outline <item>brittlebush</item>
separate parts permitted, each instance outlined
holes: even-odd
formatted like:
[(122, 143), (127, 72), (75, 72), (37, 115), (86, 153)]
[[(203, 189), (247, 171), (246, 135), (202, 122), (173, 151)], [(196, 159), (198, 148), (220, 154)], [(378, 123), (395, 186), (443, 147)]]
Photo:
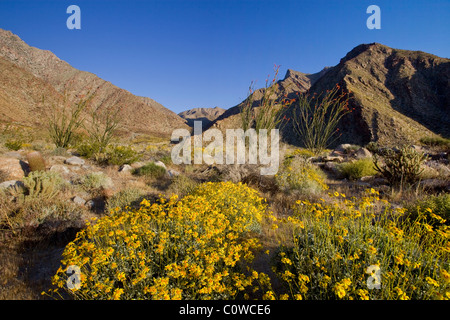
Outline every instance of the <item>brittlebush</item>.
[[(260, 274), (256, 272), (245, 272), (245, 264), (253, 259), (253, 251), (259, 247), (258, 242), (251, 232), (256, 229), (266, 211), (266, 205), (256, 192), (243, 184), (224, 183), (208, 183), (201, 185), (191, 194), (180, 200), (175, 196), (169, 199), (161, 198), (153, 204), (144, 199), (138, 210), (114, 211), (109, 215), (87, 225), (65, 249), (61, 266), (53, 278), (53, 283), (57, 288), (50, 291), (52, 295), (66, 292), (76, 299), (230, 299), (243, 296), (244, 292)], [(73, 290), (67, 288), (68, 267), (72, 265), (79, 266), (81, 273), (81, 282), (79, 289)]]
[[(329, 194), (335, 199), (334, 203), (298, 201), (294, 209), (296, 213), (286, 221), (294, 226), (292, 237), (293, 246), (280, 248), (275, 270), (285, 284), (291, 299), (384, 299), (388, 300), (403, 299), (450, 299), (450, 247), (449, 243), (450, 231), (443, 218), (435, 214), (429, 208), (421, 212), (415, 220), (405, 219), (403, 208), (394, 209), (385, 201), (379, 199), (377, 191), (370, 189), (362, 199), (347, 199), (342, 193)], [(434, 227), (427, 223), (431, 218), (435, 221)], [(383, 213), (378, 210), (384, 206)]]

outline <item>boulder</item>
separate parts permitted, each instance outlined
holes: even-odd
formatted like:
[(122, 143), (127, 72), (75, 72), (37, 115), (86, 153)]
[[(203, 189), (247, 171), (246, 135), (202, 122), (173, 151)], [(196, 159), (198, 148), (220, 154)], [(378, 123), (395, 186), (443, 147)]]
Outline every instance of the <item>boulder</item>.
[(0, 184), (0, 190), (2, 189), (6, 189), (12, 187), (23, 187), (24, 185), (25, 184), (21, 181), (17, 180), (8, 180), (10, 181), (5, 181), (1, 183)]
[(55, 171), (62, 174), (69, 174), (70, 172), (70, 171), (66, 166), (57, 164), (56, 165), (52, 165), (49, 170), (51, 171)]
[(7, 174), (9, 179), (14, 180), (18, 180), (23, 179), (28, 169), (28, 165), (24, 162), (18, 159), (14, 158), (10, 158), (0, 157), (0, 170)]
[(86, 201), (82, 198), (80, 196), (76, 196), (72, 198), (72, 201), (76, 204), (81, 206), (85, 205)]
[(77, 166), (81, 166), (85, 164), (85, 160), (75, 156), (69, 158), (64, 161), (67, 164)]
[(167, 171), (167, 173), (170, 178), (180, 175), (180, 172), (179, 172), (175, 170), (171, 169)]
[(127, 164), (125, 164), (121, 166), (120, 167), (118, 171), (124, 173), (129, 172), (133, 169), (131, 165)]
[(345, 153), (347, 150), (348, 149), (353, 145), (350, 144), (342, 144), (338, 145), (335, 149), (335, 151), (341, 152)]
[(160, 161), (155, 161), (154, 164), (163, 168), (166, 170), (167, 170), (167, 169), (164, 163)]
[(371, 158), (372, 157), (372, 153), (367, 149), (362, 147), (363, 148), (361, 148), (357, 150), (355, 155), (357, 159)]

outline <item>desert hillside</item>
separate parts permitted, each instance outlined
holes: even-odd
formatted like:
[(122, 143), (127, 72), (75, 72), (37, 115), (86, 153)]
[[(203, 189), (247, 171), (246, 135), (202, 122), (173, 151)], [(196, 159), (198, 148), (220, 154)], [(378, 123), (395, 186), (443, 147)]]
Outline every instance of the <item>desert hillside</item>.
[[(150, 98), (136, 96), (91, 73), (75, 69), (66, 62), (60, 59), (50, 51), (44, 50), (29, 46), (16, 35), (0, 28), (0, 56), (3, 70), (9, 70), (1, 74), (2, 92), (0, 103), (0, 114), (6, 117), (1, 121), (10, 121), (34, 125), (43, 121), (39, 115), (30, 117), (28, 113), (37, 108), (44, 107), (62, 99), (60, 95), (67, 94), (72, 101), (76, 101), (80, 97), (89, 93), (94, 95), (92, 106), (99, 106), (101, 110), (108, 108), (122, 108), (122, 114), (123, 126), (126, 131), (137, 133), (143, 133), (168, 136), (176, 128), (187, 128), (183, 120), (176, 114)], [(42, 105), (42, 96), (45, 96), (47, 105)]]

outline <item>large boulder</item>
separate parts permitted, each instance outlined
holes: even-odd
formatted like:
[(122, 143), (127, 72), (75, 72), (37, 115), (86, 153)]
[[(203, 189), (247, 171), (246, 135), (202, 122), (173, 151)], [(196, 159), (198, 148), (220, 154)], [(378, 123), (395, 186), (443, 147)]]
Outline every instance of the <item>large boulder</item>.
[(28, 165), (24, 162), (18, 159), (14, 158), (10, 158), (0, 157), (0, 171), (2, 171), (7, 175), (7, 179), (10, 180), (19, 180), (25, 177), (25, 174), (28, 170)]

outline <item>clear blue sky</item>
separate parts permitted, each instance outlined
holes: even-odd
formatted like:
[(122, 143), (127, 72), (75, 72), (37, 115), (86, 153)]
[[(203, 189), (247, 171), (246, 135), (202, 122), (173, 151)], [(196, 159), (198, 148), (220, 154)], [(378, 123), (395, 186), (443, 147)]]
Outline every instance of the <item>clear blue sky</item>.
[[(450, 0), (419, 1), (415, 0), (342, 0), (338, 1), (306, 0), (288, 1), (240, 0), (127, 1), (111, 0), (64, 0), (40, 1), (0, 0), (0, 28), (10, 30), (30, 45), (51, 51), (76, 68), (91, 72), (108, 81), (137, 95), (150, 97), (177, 113), (193, 107), (233, 107), (245, 98), (251, 81), (256, 81), (256, 87), (262, 87), (267, 76), (273, 73), (274, 64), (280, 65), (280, 79), (288, 68), (307, 73), (319, 72), (324, 66), (335, 66), (344, 55), (358, 44), (377, 42), (396, 48), (425, 51), (443, 57), (450, 57)], [(370, 30), (366, 27), (367, 7), (373, 3), (381, 8), (381, 30)], [(66, 28), (67, 6), (77, 4), (81, 10), (81, 30), (70, 30)]]

